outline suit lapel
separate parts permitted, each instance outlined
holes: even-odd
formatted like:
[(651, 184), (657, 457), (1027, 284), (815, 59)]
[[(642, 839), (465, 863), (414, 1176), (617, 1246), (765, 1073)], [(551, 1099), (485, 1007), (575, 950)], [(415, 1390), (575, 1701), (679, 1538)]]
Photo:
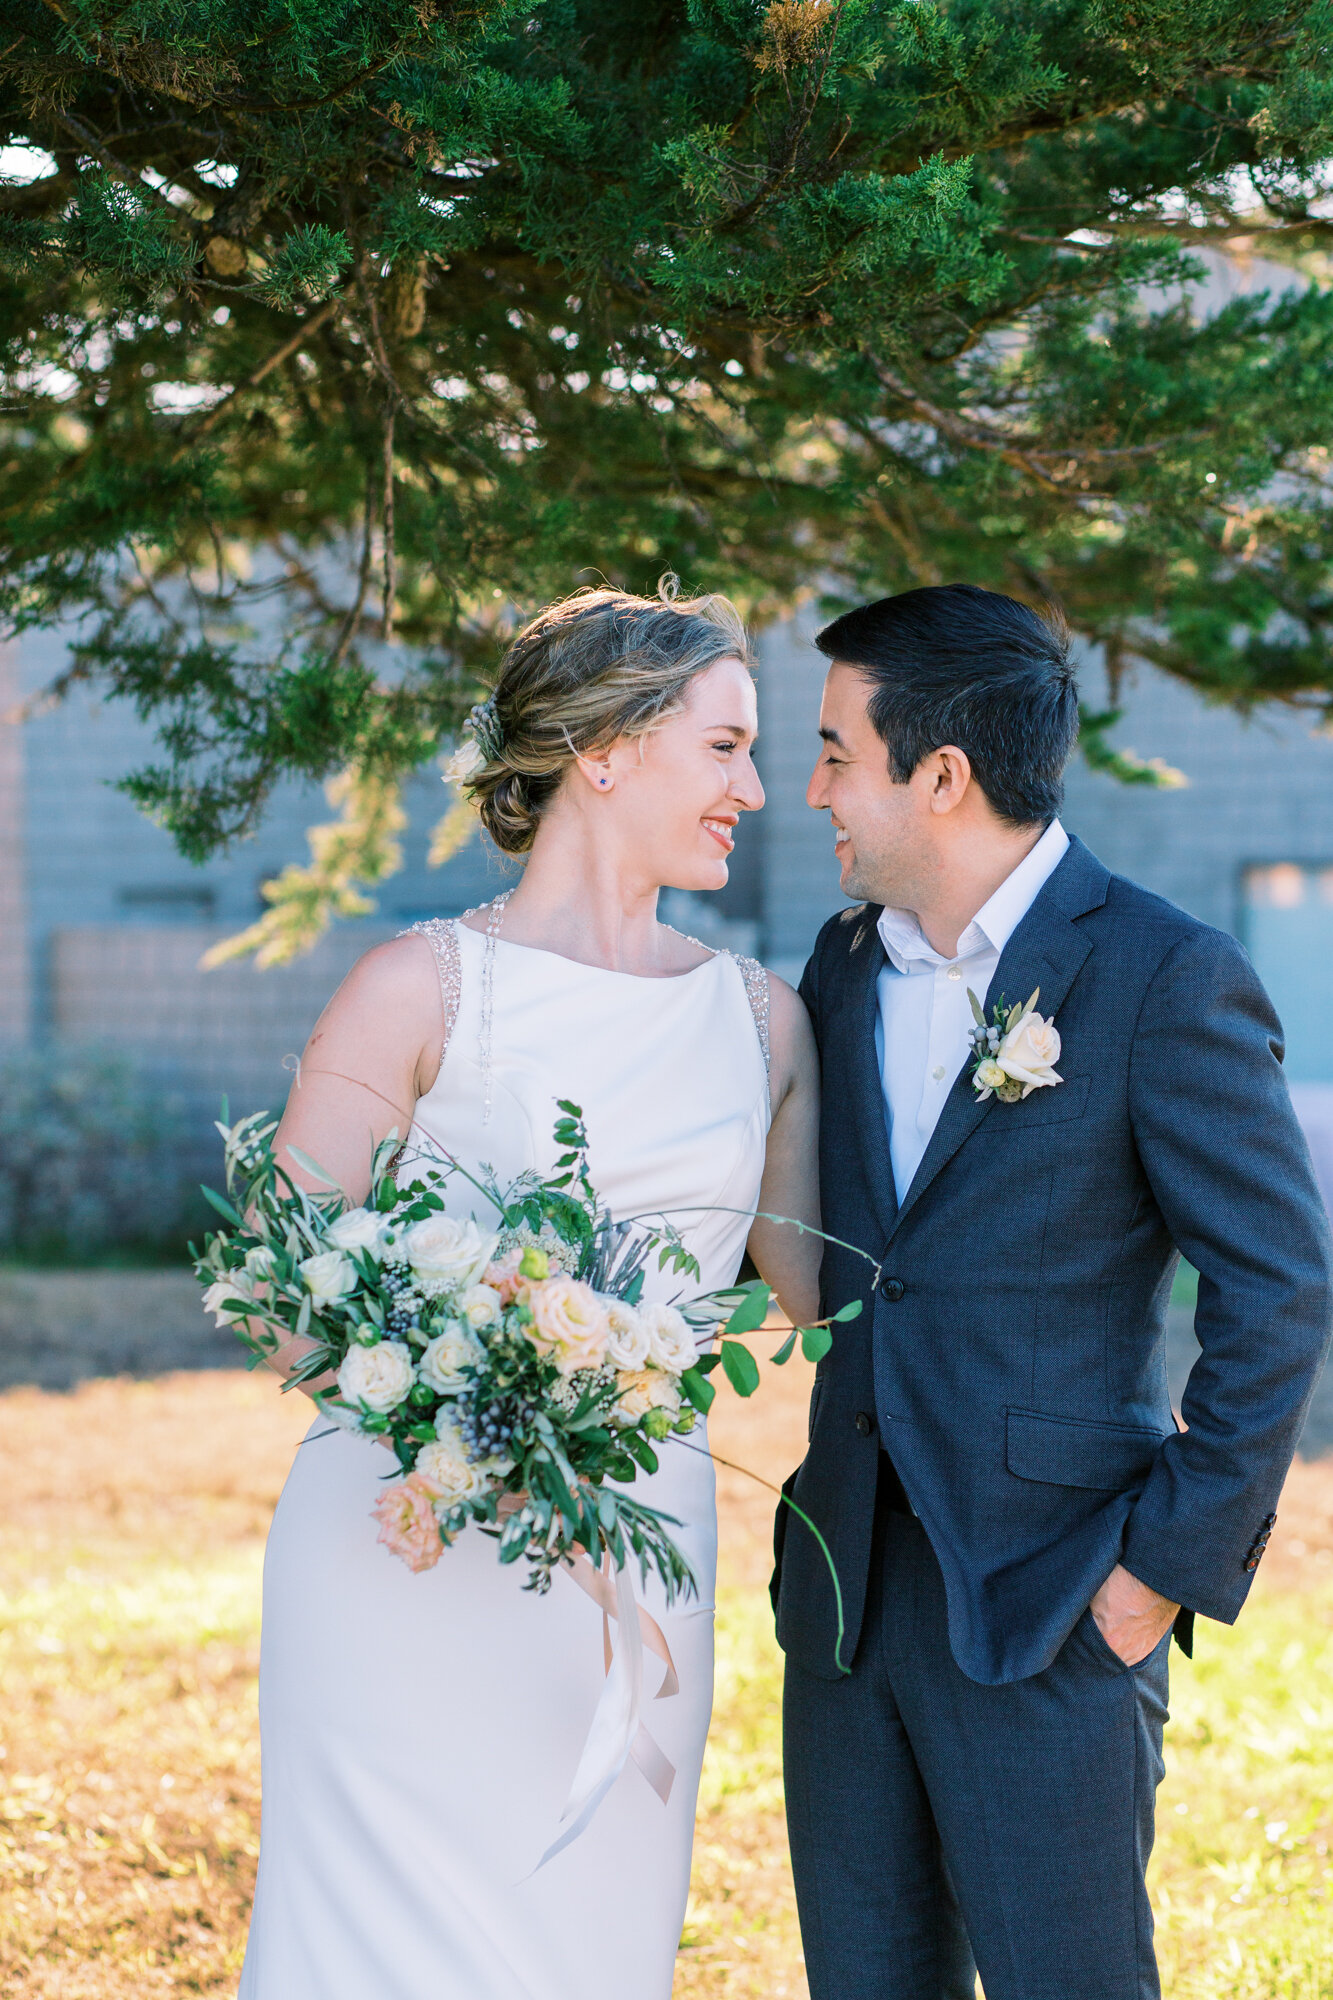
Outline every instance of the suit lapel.
[(878, 976), (887, 959), (876, 925), (879, 910), (871, 905), (867, 910), (864, 930), (858, 936), (853, 951), (862, 961), (858, 980), (849, 996), (852, 1026), (850, 1102), (855, 1122), (865, 1178), (882, 1232), (887, 1236), (896, 1221), (897, 1203), (889, 1146), (885, 1101), (875, 1039), (878, 1016)]
[[(1039, 1011), (1048, 1018), (1057, 1014), (1093, 946), (1072, 919), (1102, 905), (1110, 878), (1107, 871), (1076, 838), (1008, 941), (990, 984), (986, 1010), (1004, 998), (1007, 1004), (1026, 1001), (1034, 989), (1040, 988)], [(925, 1153), (893, 1221), (891, 1235), (944, 1167), (1000, 1101), (993, 1096), (982, 1103), (971, 1081), (970, 1056), (953, 1085)], [(1012, 1116), (1018, 1107), (1000, 1107)]]

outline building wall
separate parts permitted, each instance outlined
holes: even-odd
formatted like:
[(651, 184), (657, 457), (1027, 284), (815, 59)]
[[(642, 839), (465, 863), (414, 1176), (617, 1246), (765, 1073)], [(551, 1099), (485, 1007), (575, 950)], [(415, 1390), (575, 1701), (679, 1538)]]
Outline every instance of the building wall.
[[(305, 827), (331, 812), (318, 786), (281, 786), (258, 834), (196, 869), (109, 782), (152, 754), (151, 735), (126, 707), (79, 696), (17, 728), (0, 727), (0, 1036), (49, 1031), (131, 1047), (188, 1098), (205, 1131), (225, 1090), (237, 1109), (279, 1102), (288, 1080), (281, 1062), (299, 1051), (321, 1005), (359, 951), (424, 914), (455, 913), (493, 894), (511, 872), (478, 841), (438, 872), (424, 866), (430, 828), (448, 801), (433, 771), (410, 787), (404, 870), (384, 885), (375, 917), (340, 928), (297, 965), (260, 972), (247, 962), (204, 973), (197, 963), (208, 945), (259, 914), (259, 882), (305, 851)], [(1075, 762), (1069, 776), (1066, 823), (1111, 865), (1251, 943), (1283, 1010), (1319, 1030), (1333, 1008), (1333, 957), (1321, 942), (1333, 905), (1333, 743), (1298, 716), (1267, 715), (1248, 723), (1146, 670), (1126, 688), (1118, 742), (1181, 767), (1191, 782), (1184, 792), (1128, 788)], [(760, 771), (768, 794), (765, 814), (741, 825), (733, 886), (721, 899), (671, 897), (666, 913), (681, 928), (758, 953), (794, 981), (821, 923), (842, 902), (827, 819), (805, 807), (804, 790), (814, 758), (823, 662), (810, 641), (818, 620), (809, 613), (760, 641)], [(0, 657), (0, 710), (9, 711), (17, 680), (30, 689), (48, 680), (65, 659), (57, 639), (25, 639), (17, 675), (12, 651)], [(1310, 890), (1299, 908), (1247, 908), (1245, 885), (1257, 870), (1301, 864)], [(1293, 1040), (1292, 1076), (1297, 1083), (1333, 1083), (1308, 1053), (1309, 1033)], [(1108, 702), (1099, 666), (1084, 667), (1084, 698), (1099, 708)]]

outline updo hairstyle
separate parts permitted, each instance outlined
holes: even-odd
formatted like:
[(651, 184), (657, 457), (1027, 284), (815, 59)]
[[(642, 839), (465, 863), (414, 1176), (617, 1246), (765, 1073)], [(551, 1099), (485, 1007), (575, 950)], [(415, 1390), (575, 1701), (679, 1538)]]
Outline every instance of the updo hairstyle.
[(728, 599), (717, 594), (684, 601), (640, 597), (610, 588), (584, 590), (543, 610), (518, 634), (503, 658), (492, 699), (498, 748), (466, 780), (486, 831), (503, 852), (519, 856), (531, 850), (539, 820), (576, 756), (602, 751), (617, 739), (641, 737), (682, 709), (690, 680), (722, 658), (736, 657), (749, 666), (752, 658), (742, 618)]

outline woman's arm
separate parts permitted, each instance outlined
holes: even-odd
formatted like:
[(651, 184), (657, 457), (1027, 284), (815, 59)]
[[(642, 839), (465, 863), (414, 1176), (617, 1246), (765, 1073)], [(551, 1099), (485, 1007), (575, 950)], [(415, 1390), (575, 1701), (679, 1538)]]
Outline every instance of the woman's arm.
[[(443, 1004), (433, 951), (423, 937), (407, 936), (374, 948), (357, 962), (324, 1009), (305, 1047), (274, 1142), (281, 1168), (300, 1186), (319, 1193), (326, 1186), (291, 1158), (292, 1145), (324, 1170), (355, 1206), (368, 1195), (374, 1150), (393, 1130), (406, 1139), (418, 1098), (430, 1088), (438, 1072), (444, 1029)], [(305, 1338), (287, 1342), (268, 1361), (281, 1375), (288, 1376), (315, 1343)], [(308, 1394), (329, 1388), (331, 1377), (302, 1384)]]
[[(770, 1128), (759, 1202), (759, 1210), (819, 1227), (818, 1165), (819, 1073), (813, 1030), (801, 999), (786, 983), (770, 973), (770, 1034), (774, 1113)], [(808, 1324), (818, 1316), (818, 1277), (823, 1245), (821, 1238), (760, 1218), (751, 1227), (747, 1248), (762, 1276), (772, 1287), (782, 1309), (793, 1324)]]

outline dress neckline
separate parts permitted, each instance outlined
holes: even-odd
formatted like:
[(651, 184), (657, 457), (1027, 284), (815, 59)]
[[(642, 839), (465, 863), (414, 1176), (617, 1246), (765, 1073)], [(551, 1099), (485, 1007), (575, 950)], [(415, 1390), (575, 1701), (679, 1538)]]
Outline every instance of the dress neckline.
[[(641, 985), (664, 986), (678, 984), (693, 978), (731, 954), (720, 950), (711, 950), (709, 956), (698, 965), (683, 973), (660, 975), (637, 974), (594, 965), (545, 948), (498, 936), (491, 941), (497, 948), (535, 954), (586, 973), (594, 973), (615, 979), (630, 980)], [(473, 937), (484, 947), (487, 941), (485, 934), (455, 919), (456, 929)]]

